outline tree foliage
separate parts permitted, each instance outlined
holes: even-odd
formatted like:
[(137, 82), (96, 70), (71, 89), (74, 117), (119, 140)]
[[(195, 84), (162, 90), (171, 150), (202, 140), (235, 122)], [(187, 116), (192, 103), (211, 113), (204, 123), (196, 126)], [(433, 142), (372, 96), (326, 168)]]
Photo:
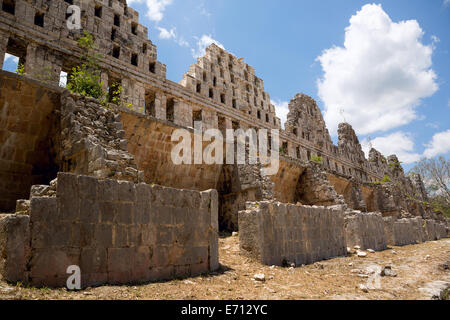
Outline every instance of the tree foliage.
[(85, 30), (82, 37), (78, 41), (78, 46), (82, 49), (83, 53), (81, 58), (82, 62), (81, 65), (74, 67), (68, 81), (67, 88), (72, 92), (102, 100), (106, 94), (102, 89), (101, 72), (99, 67), (99, 63), (101, 56), (95, 49), (95, 43), (92, 35)]

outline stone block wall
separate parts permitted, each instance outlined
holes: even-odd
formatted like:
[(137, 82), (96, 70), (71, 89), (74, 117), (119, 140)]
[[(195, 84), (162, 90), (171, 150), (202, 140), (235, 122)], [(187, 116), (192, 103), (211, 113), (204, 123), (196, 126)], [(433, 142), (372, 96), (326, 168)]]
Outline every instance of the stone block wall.
[(378, 251), (383, 250), (387, 248), (386, 240), (385, 227), (382, 215), (378, 213), (371, 213), (349, 212), (345, 219), (345, 231), (347, 247), (353, 248), (355, 246), (360, 246), (362, 250), (371, 249)]
[(389, 245), (395, 245), (394, 230), (394, 226), (395, 218), (393, 217), (384, 217), (383, 220), (384, 224), (384, 228), (386, 239), (386, 244)]
[[(222, 165), (192, 164), (185, 164), (175, 165), (171, 158), (171, 151), (179, 143), (171, 141), (172, 133), (180, 127), (172, 123), (126, 110), (122, 110), (120, 113), (121, 120), (128, 145), (127, 150), (134, 158), (139, 169), (143, 171), (143, 180), (147, 183), (154, 183), (176, 188), (198, 190), (215, 189), (222, 169)], [(193, 130), (188, 130), (193, 144), (194, 139)]]
[(429, 219), (423, 219), (419, 217), (411, 219), (401, 219), (394, 222), (394, 231), (395, 245), (401, 246), (406, 245), (419, 243), (428, 241), (432, 241), (437, 240), (448, 237), (446, 224), (435, 220)]
[(6, 257), (2, 256), (1, 270), (4, 278), (9, 281), (23, 281), (35, 286), (47, 286), (56, 287), (65, 286), (68, 275), (66, 271), (69, 265), (78, 265), (81, 270), (82, 287), (105, 284), (123, 284), (136, 283), (190, 276), (215, 270), (219, 267), (218, 258), (218, 227), (217, 210), (218, 196), (215, 190), (200, 192), (167, 188), (155, 185), (135, 184), (131, 182), (110, 180), (101, 180), (91, 177), (59, 173), (56, 190), (56, 197), (31, 197), (29, 224), (27, 218), (13, 215), (0, 220), (0, 243), (6, 250)]
[(346, 254), (344, 230), (344, 219), (342, 210), (319, 207), (299, 206), (270, 201), (264, 201), (259, 203), (248, 204), (247, 210), (239, 212), (239, 236), (241, 252), (246, 255), (256, 258), (262, 263), (268, 265), (283, 265), (286, 261), (297, 265), (308, 264), (318, 261)]
[(400, 246), (419, 243), (418, 235), (418, 231), (415, 230), (415, 226), (411, 219), (400, 219), (395, 222), (393, 228), (394, 231), (395, 245)]
[(59, 128), (58, 114), (59, 106), (59, 87), (46, 86), (31, 80), (25, 80), (21, 77), (4, 71), (0, 71), (0, 212), (9, 212), (14, 210), (17, 199), (29, 198), (30, 187), (34, 184), (47, 184), (55, 177), (58, 170)]

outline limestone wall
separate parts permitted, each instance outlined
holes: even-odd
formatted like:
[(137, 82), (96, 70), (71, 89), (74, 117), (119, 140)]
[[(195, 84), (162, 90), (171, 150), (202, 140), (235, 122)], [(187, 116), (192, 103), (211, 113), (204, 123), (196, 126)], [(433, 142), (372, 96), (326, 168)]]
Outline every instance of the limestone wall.
[(411, 219), (400, 219), (394, 222), (393, 226), (395, 245), (400, 246), (419, 243), (429, 241), (439, 240), (439, 239), (448, 237), (447, 233), (448, 231), (446, 225), (442, 222), (429, 219), (423, 219), (419, 217)]
[(23, 281), (35, 286), (65, 286), (67, 277), (66, 270), (69, 265), (78, 265), (81, 269), (82, 286), (135, 283), (189, 276), (218, 269), (218, 243), (217, 192), (213, 190), (201, 192), (172, 189), (155, 185), (139, 184), (123, 181), (105, 180), (101, 181), (91, 177), (59, 173), (56, 188), (56, 197), (31, 197), (30, 218), (12, 215), (0, 220), (0, 245), (4, 248), (0, 263), (0, 270), (7, 281)]
[(384, 224), (384, 228), (386, 239), (386, 244), (389, 245), (395, 245), (394, 230), (394, 226), (395, 218), (393, 217), (384, 217), (383, 220)]
[(387, 239), (385, 231), (385, 227), (382, 215), (378, 213), (349, 212), (345, 218), (345, 235), (347, 247), (353, 248), (355, 246), (359, 246), (362, 250), (369, 249), (379, 251), (387, 248)]
[[(176, 188), (184, 189), (203, 190), (216, 188), (222, 166), (220, 165), (193, 164), (193, 147), (192, 150), (192, 164), (185, 164), (175, 165), (172, 160), (171, 155), (172, 150), (179, 143), (171, 141), (172, 133), (181, 127), (168, 122), (127, 110), (122, 109), (120, 112), (121, 122), (123, 124), (124, 136), (127, 142), (127, 150), (134, 158), (139, 169), (143, 171), (143, 180), (147, 183), (154, 183)], [(194, 138), (193, 129), (186, 131), (190, 134), (192, 145), (194, 142)]]
[(58, 159), (59, 143), (59, 123), (58, 119), (59, 101), (59, 88), (43, 85), (35, 81), (24, 81), (22, 77), (0, 70), (0, 212), (8, 212), (14, 210), (16, 199), (28, 198), (31, 185), (36, 184), (47, 184), (55, 177), (59, 167)]
[(290, 262), (298, 265), (305, 264), (346, 254), (343, 211), (336, 209), (329, 209), (322, 207), (297, 206), (270, 201), (264, 201), (257, 204), (249, 204), (247, 210), (239, 212), (239, 225), (240, 229), (239, 236), (241, 252), (258, 260), (267, 265), (281, 265), (285, 262)]

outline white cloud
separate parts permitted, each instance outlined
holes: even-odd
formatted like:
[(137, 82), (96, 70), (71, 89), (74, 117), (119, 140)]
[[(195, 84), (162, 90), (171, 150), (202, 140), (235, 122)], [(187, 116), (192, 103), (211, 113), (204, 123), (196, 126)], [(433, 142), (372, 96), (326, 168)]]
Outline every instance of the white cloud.
[(420, 160), (421, 156), (420, 154), (413, 152), (415, 147), (413, 138), (410, 134), (399, 131), (383, 137), (378, 137), (370, 141), (366, 137), (361, 143), (363, 150), (368, 158), (370, 148), (372, 147), (376, 149), (382, 153), (382, 154), (387, 156), (396, 154), (400, 161), (407, 164), (416, 162), (416, 161)]
[(450, 4), (450, 0), (444, 0), (443, 3), (444, 6), (449, 6)]
[(195, 38), (198, 40), (197, 43), (197, 48), (195, 49), (191, 49), (193, 57), (197, 58), (201, 57), (205, 55), (205, 51), (207, 47), (214, 43), (215, 44), (219, 47), (225, 50), (224, 46), (219, 42), (211, 37), (211, 35), (207, 35), (203, 34), (201, 38)]
[(434, 44), (436, 44), (440, 42), (440, 38), (436, 37), (438, 36), (433, 35), (432, 34), (431, 39)]
[(424, 152), (424, 156), (428, 158), (430, 158), (450, 152), (450, 130), (449, 130), (435, 134), (429, 144), (426, 145), (426, 149)]
[(318, 80), (318, 93), (325, 106), (325, 119), (331, 134), (336, 135), (338, 123), (342, 121), (341, 110), (347, 122), (353, 125), (358, 134), (367, 134), (379, 131), (386, 131), (409, 123), (418, 117), (415, 110), (420, 103), (421, 99), (432, 95), (437, 91), (438, 87), (435, 81), (436, 75), (431, 68), (432, 60), (433, 46), (421, 44), (421, 39), (424, 33), (416, 20), (393, 22), (380, 5), (370, 4), (362, 7), (350, 20), (350, 24), (345, 31), (345, 42), (343, 47), (333, 47), (324, 51), (317, 59), (321, 64), (324, 71), (323, 78)]
[(287, 116), (289, 112), (289, 110), (288, 106), (289, 102), (285, 101), (277, 101), (271, 100), (271, 105), (272, 103), (275, 107), (276, 115), (280, 118), (282, 127), (283, 129), (287, 120)]
[(167, 6), (171, 5), (173, 1), (174, 0), (127, 0), (128, 4), (130, 5), (134, 3), (145, 3), (147, 7), (148, 11), (147, 11), (146, 15), (150, 20), (158, 22), (162, 20), (164, 16), (164, 12)]
[(159, 38), (162, 39), (174, 39), (176, 38), (175, 29), (176, 28), (172, 28), (171, 30), (164, 29), (166, 28), (158, 27), (159, 32), (160, 30)]
[(159, 37), (160, 39), (169, 40), (174, 40), (177, 44), (181, 46), (190, 47), (190, 44), (181, 37), (177, 35), (175, 26), (169, 30), (165, 28), (161, 27), (157, 27), (160, 32)]
[(13, 55), (6, 53), (5, 54), (4, 62), (7, 62), (8, 60), (12, 60), (13, 63), (17, 63), (19, 62), (19, 58)]

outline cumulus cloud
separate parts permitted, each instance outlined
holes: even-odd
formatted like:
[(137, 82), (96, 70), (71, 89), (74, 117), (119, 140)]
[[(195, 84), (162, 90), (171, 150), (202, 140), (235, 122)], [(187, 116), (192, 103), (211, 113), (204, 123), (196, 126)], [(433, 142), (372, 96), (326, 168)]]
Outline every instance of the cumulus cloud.
[(159, 32), (160, 30), (159, 38), (162, 39), (172, 39), (176, 38), (175, 29), (176, 28), (172, 28), (171, 30), (164, 29), (166, 28), (158, 27)]
[(449, 6), (450, 4), (450, 0), (443, 0), (444, 7), (445, 6)]
[(421, 156), (420, 154), (414, 152), (415, 146), (413, 137), (410, 134), (399, 131), (388, 135), (376, 138), (372, 140), (364, 139), (361, 143), (363, 150), (368, 158), (370, 148), (372, 147), (376, 149), (386, 156), (396, 154), (400, 161), (407, 164), (416, 162), (416, 161), (420, 160)]
[(160, 39), (169, 40), (174, 40), (177, 44), (181, 46), (190, 47), (189, 43), (176, 33), (176, 28), (174, 27), (169, 30), (165, 28), (161, 27), (158, 27), (156, 28), (160, 31), (159, 36)]
[(280, 118), (282, 127), (283, 129), (287, 119), (287, 114), (289, 113), (289, 109), (288, 106), (289, 102), (287, 101), (279, 101), (271, 100), (271, 105), (272, 103), (275, 107), (276, 115)]
[(345, 41), (343, 47), (333, 47), (324, 51), (317, 59), (321, 64), (324, 73), (322, 78), (317, 81), (319, 96), (325, 105), (325, 119), (332, 135), (336, 135), (337, 127), (344, 117), (355, 129), (360, 134), (367, 134), (379, 131), (386, 131), (409, 123), (418, 117), (415, 110), (420, 103), (421, 99), (433, 95), (438, 89), (435, 72), (431, 68), (432, 62), (433, 44), (425, 45), (421, 42), (424, 33), (416, 20), (393, 22), (380, 5), (370, 4), (362, 7), (349, 21), (350, 25), (345, 29)]
[(147, 11), (146, 16), (151, 20), (157, 22), (161, 21), (163, 19), (165, 8), (171, 4), (172, 4), (173, 0), (127, 0), (128, 4), (130, 5), (134, 3), (145, 3), (147, 7)]
[(211, 35), (207, 35), (205, 34), (200, 37), (202, 38), (196, 38), (197, 40), (197, 48), (193, 49), (191, 49), (193, 57), (197, 58), (201, 57), (205, 55), (205, 51), (207, 47), (214, 43), (215, 44), (219, 47), (225, 50), (224, 46), (219, 42), (211, 37)]
[(426, 145), (426, 148), (424, 152), (424, 156), (428, 158), (430, 158), (434, 157), (438, 155), (447, 154), (450, 150), (450, 130), (449, 130), (435, 134), (429, 144)]

